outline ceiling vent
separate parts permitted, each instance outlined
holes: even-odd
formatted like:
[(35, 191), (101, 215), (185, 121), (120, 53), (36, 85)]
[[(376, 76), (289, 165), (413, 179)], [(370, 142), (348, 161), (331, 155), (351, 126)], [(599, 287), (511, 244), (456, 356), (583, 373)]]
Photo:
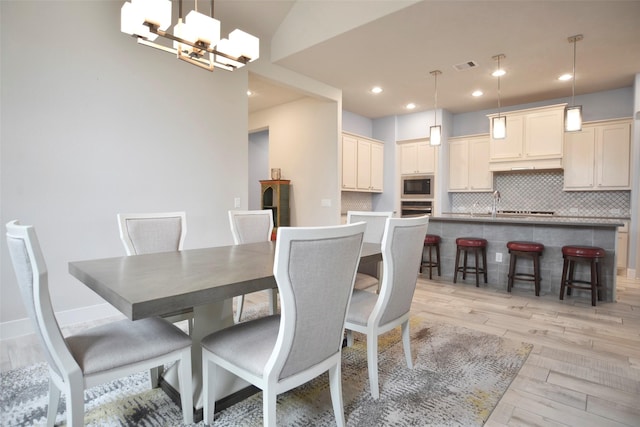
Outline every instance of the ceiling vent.
[(472, 61), (467, 61), (453, 66), (453, 68), (457, 70), (458, 71), (462, 71), (478, 67), (478, 65), (476, 61), (470, 60)]

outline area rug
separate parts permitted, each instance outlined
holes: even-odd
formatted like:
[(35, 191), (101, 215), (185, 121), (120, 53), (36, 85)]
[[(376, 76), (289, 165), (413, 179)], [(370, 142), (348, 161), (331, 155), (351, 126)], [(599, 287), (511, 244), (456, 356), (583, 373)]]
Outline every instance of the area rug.
[[(343, 349), (342, 379), (345, 415), (348, 426), (482, 426), (516, 375), (530, 353), (532, 346), (452, 325), (431, 322), (413, 317), (411, 323), (414, 369), (408, 369), (404, 358), (399, 327), (379, 338), (379, 366), (380, 400), (371, 398), (367, 372), (366, 347), (363, 335), (356, 334), (353, 347)], [(146, 373), (141, 373), (85, 391), (85, 424), (91, 426), (182, 426), (180, 409), (159, 389), (149, 390)], [(0, 426), (45, 426), (47, 397), (47, 368), (43, 363), (1, 374)], [(325, 374), (307, 384), (279, 396), (277, 406), (277, 425), (282, 426), (335, 426), (327, 375)], [(215, 427), (262, 426), (262, 392), (257, 394), (216, 414)], [(58, 408), (57, 425), (65, 423), (64, 396)]]

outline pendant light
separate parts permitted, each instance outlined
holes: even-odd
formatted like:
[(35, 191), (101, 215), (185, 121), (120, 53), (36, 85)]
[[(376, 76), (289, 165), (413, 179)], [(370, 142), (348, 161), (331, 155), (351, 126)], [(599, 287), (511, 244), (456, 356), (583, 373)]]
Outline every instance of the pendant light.
[(501, 104), (500, 81), (500, 77), (505, 74), (500, 65), (500, 60), (505, 58), (505, 54), (500, 54), (492, 57), (492, 59), (497, 60), (498, 67), (497, 70), (492, 73), (493, 76), (497, 77), (498, 81), (497, 85), (498, 93), (498, 116), (492, 118), (492, 139), (502, 139), (506, 138), (506, 116), (501, 116), (500, 111)]
[(569, 43), (573, 43), (573, 63), (572, 86), (572, 95), (571, 106), (565, 109), (565, 131), (569, 132), (576, 131), (580, 131), (582, 128), (582, 105), (576, 106), (574, 101), (575, 93), (576, 67), (576, 46), (577, 42), (583, 39), (583, 35), (579, 34), (568, 38)]
[(434, 125), (430, 127), (430, 146), (437, 146), (441, 145), (441, 126), (437, 124), (437, 76), (443, 73), (439, 70), (434, 70), (429, 73), (434, 76), (435, 80), (434, 97)]

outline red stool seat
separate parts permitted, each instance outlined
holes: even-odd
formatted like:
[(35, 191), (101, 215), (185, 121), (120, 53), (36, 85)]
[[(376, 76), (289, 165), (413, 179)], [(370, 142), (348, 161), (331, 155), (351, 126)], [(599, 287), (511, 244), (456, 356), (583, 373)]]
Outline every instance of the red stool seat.
[[(596, 306), (596, 300), (602, 300), (601, 292), (603, 288), (601, 277), (601, 261), (605, 258), (606, 252), (603, 248), (590, 246), (571, 245), (567, 245), (562, 248), (563, 259), (564, 259), (559, 300), (564, 300), (565, 288), (567, 295), (571, 295), (571, 289), (587, 290), (591, 290), (591, 296), (592, 306)], [(588, 263), (590, 267), (590, 280), (580, 280), (574, 278), (575, 268), (577, 263)]]
[[(484, 283), (487, 283), (487, 265), (486, 254), (487, 240), (482, 238), (470, 237), (461, 237), (456, 239), (456, 246), (457, 244), (453, 282), (457, 284), (457, 278), (458, 272), (461, 272), (463, 280), (466, 280), (466, 274), (475, 274), (476, 287), (479, 287), (479, 277), (482, 273), (484, 279)], [(469, 252), (473, 253), (475, 257), (475, 266), (467, 266), (467, 256)], [(461, 253), (463, 256), (463, 266), (459, 265)], [(479, 253), (482, 258), (482, 266), (479, 262)]]
[[(424, 246), (428, 251), (428, 258), (424, 260), (424, 254), (420, 267), (420, 273), (422, 273), (424, 267), (429, 269), (429, 279), (432, 279), (432, 270), (434, 267), (437, 268), (437, 273), (439, 277), (441, 275), (440, 258), (440, 249), (439, 251), (440, 236), (432, 234), (426, 234), (424, 241)], [(432, 253), (432, 249), (435, 249), (436, 255), (435, 261), (433, 260)]]
[(456, 244), (457, 246), (468, 247), (486, 247), (487, 245), (487, 240), (482, 238), (466, 237), (456, 238)]
[(563, 247), (562, 250), (563, 256), (568, 256), (584, 258), (604, 258), (606, 253), (605, 250), (599, 247), (583, 246), (579, 246), (569, 245)]
[[(511, 292), (514, 280), (534, 282), (534, 288), (536, 297), (540, 295), (540, 283), (541, 279), (540, 266), (540, 257), (544, 250), (544, 245), (538, 242), (524, 241), (511, 241), (506, 244), (510, 255), (510, 263), (509, 267), (507, 291)], [(531, 258), (533, 263), (533, 273), (516, 272), (516, 264), (519, 257)]]
[(510, 250), (522, 252), (543, 252), (544, 248), (543, 244), (535, 242), (521, 241), (512, 241), (507, 243), (507, 248)]
[(425, 237), (424, 242), (425, 245), (434, 244), (436, 244), (440, 242), (440, 236), (431, 234), (427, 234)]

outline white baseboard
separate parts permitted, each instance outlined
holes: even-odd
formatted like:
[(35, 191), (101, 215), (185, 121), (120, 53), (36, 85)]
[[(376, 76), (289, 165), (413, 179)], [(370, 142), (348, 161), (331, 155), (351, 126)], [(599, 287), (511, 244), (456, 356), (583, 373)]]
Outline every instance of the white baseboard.
[(634, 269), (627, 269), (627, 278), (633, 279), (640, 278), (636, 276), (636, 270)]
[[(92, 321), (99, 320), (121, 314), (118, 310), (108, 303), (99, 304), (70, 310), (57, 312), (56, 317), (61, 328), (73, 324)], [(35, 332), (32, 327), (30, 319), (24, 318), (22, 319), (0, 323), (0, 340), (10, 339), (31, 334)]]

